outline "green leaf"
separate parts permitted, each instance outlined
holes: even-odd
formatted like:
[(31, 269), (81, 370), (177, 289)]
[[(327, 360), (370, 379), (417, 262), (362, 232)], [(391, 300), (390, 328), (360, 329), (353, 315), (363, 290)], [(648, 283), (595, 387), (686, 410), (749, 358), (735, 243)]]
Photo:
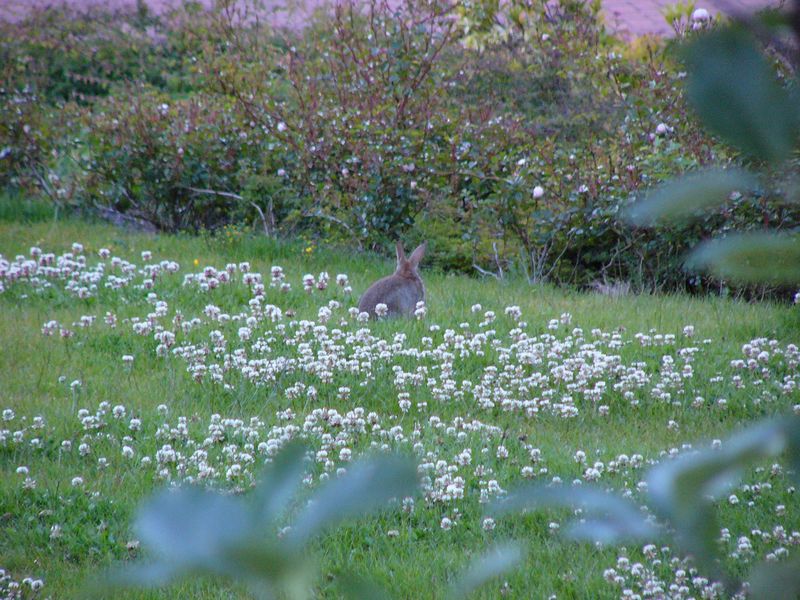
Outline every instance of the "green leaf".
[(354, 515), (360, 515), (381, 507), (393, 498), (399, 498), (415, 494), (417, 487), (416, 466), (412, 459), (395, 455), (384, 455), (361, 460), (353, 464), (346, 474), (331, 481), (315, 494), (307, 507), (301, 512), (288, 535), (288, 539), (295, 544), (303, 544), (312, 536), (340, 521)]
[(685, 266), (691, 270), (707, 270), (719, 278), (751, 283), (795, 284), (800, 282), (800, 236), (765, 232), (733, 234), (721, 239), (714, 239), (703, 243), (692, 252)]
[(357, 600), (362, 600), (366, 599), (373, 600), (391, 600), (391, 595), (382, 587), (370, 580), (350, 574), (342, 574), (338, 576), (338, 586), (342, 591), (345, 597)]
[(800, 483), (800, 417), (792, 415), (787, 417), (786, 426), (786, 434), (788, 462), (792, 471), (792, 475), (796, 482)]
[(688, 97), (705, 125), (732, 145), (753, 156), (767, 161), (778, 161), (786, 158), (792, 150), (797, 130), (797, 116), (788, 94), (779, 84), (772, 69), (758, 48), (755, 39), (740, 26), (732, 26), (704, 34), (686, 50), (686, 59), (689, 75), (687, 86)]
[(755, 567), (749, 578), (750, 586), (748, 597), (754, 600), (796, 600), (800, 594), (800, 558), (796, 557), (788, 562), (774, 563), (768, 563), (764, 562)]
[(116, 587), (161, 587), (170, 583), (176, 578), (184, 574), (182, 569), (177, 567), (171, 562), (162, 561), (149, 563), (140, 562), (131, 564), (124, 567), (110, 569), (105, 577), (96, 586), (92, 586), (86, 591), (90, 596), (107, 597), (108, 589)]
[(716, 537), (719, 531), (711, 497), (724, 492), (739, 479), (742, 470), (758, 459), (774, 455), (782, 450), (786, 443), (785, 422), (769, 420), (747, 429), (733, 437), (716, 450), (710, 449), (685, 455), (664, 462), (651, 470), (647, 479), (649, 496), (657, 513), (669, 522), (676, 532), (677, 539), (683, 550), (693, 554), (698, 564), (716, 579), (720, 579), (730, 588), (737, 584), (728, 580), (720, 567)]
[(273, 461), (265, 470), (254, 492), (255, 497), (257, 521), (261, 527), (273, 526), (286, 510), (289, 504), (294, 497), (301, 482), (306, 469), (304, 458), (307, 446), (300, 442), (291, 442), (286, 446), (274, 457)]
[(142, 507), (135, 522), (134, 528), (141, 542), (148, 548), (176, 567), (188, 570), (206, 569), (216, 572), (225, 572), (227, 564), (226, 554), (231, 548), (246, 542), (253, 529), (252, 516), (238, 499), (196, 488), (181, 488), (176, 490), (166, 490), (158, 494)]
[(719, 205), (727, 201), (733, 191), (742, 191), (753, 188), (757, 182), (754, 176), (748, 172), (736, 169), (710, 169), (674, 179), (657, 188), (626, 211), (626, 218), (637, 226), (650, 226), (661, 220), (676, 220), (683, 217), (688, 217), (698, 210)]
[(457, 578), (448, 597), (454, 600), (463, 598), (470, 594), (489, 581), (515, 568), (524, 559), (524, 553), (521, 547), (516, 543), (512, 542), (496, 546), (485, 553), (473, 559), (468, 566)]
[(517, 489), (506, 498), (497, 503), (493, 507), (497, 514), (542, 508), (573, 507), (582, 507), (588, 515), (599, 515), (601, 518), (572, 526), (569, 533), (576, 538), (607, 542), (615, 541), (619, 539), (649, 539), (658, 535), (658, 530), (646, 520), (639, 509), (630, 501), (589, 486), (571, 487), (548, 487), (541, 485), (532, 485)]

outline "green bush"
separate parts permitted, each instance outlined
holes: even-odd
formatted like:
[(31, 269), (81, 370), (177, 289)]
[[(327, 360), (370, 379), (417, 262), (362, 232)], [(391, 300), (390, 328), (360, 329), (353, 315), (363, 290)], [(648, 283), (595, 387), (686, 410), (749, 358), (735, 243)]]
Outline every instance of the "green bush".
[(149, 13), (146, 4), (140, 2), (136, 7), (105, 10), (82, 11), (65, 5), (55, 8), (33, 9), (22, 22), (0, 22), (0, 59), (5, 66), (6, 81), (27, 88), (43, 100), (52, 104), (74, 101), (86, 104), (113, 93), (116, 87), (135, 81), (175, 93), (191, 91), (195, 85), (191, 67), (199, 46), (196, 37), (208, 14), (190, 3), (164, 17), (157, 17)]
[(274, 166), (298, 197), (306, 198), (303, 207), (293, 216), (293, 223), (304, 221), (324, 236), (343, 237), (362, 246), (375, 246), (406, 231), (439, 186), (436, 173), (425, 167), (445, 147), (444, 133), (450, 125), (439, 88), (444, 71), (437, 65), (443, 49), (451, 43), (453, 25), (448, 20), (445, 6), (437, 2), (410, 2), (395, 9), (384, 1), (374, 1), (362, 11), (361, 3), (347, 2), (337, 5), (333, 15), (309, 29), (300, 39), (290, 39), (281, 47), (265, 43), (264, 38), (247, 38), (232, 32), (225, 47), (209, 47), (207, 72), (217, 73), (216, 90), (234, 98), (239, 112), (254, 120), (273, 144), (266, 146)]
[(128, 97), (116, 95), (106, 99), (84, 114), (82, 142), (78, 152), (85, 158), (82, 164), (82, 202), (94, 206), (106, 207), (142, 219), (165, 231), (212, 229), (228, 221), (241, 206), (242, 199), (234, 192), (241, 188), (240, 173), (258, 160), (258, 144), (250, 126), (242, 122), (222, 99), (211, 96), (176, 100), (144, 87), (129, 88)]
[[(21, 25), (22, 35), (2, 37), (9, 84), (1, 97), (4, 170), (3, 183), (35, 184), (55, 200), (93, 210), (98, 205), (145, 219), (164, 231), (212, 229), (247, 221), (270, 235), (297, 236), (370, 248), (388, 248), (394, 238), (431, 239), (430, 260), (444, 269), (468, 272), (523, 273), (531, 280), (584, 286), (621, 280), (636, 290), (727, 289), (722, 282), (683, 271), (683, 256), (692, 245), (734, 227), (741, 230), (797, 228), (800, 212), (767, 190), (744, 190), (732, 203), (693, 222), (653, 231), (630, 226), (618, 217), (623, 209), (656, 183), (706, 166), (739, 164), (743, 159), (703, 131), (686, 106), (680, 65), (669, 47), (648, 39), (627, 46), (605, 32), (597, 3), (577, 0), (462, 4), (454, 14), (446, 3), (417, 0), (397, 6), (384, 1), (341, 3), (300, 31), (277, 32), (248, 17), (248, 5), (224, 0), (211, 12), (189, 5), (163, 19), (140, 12), (79, 18), (62, 33), (55, 26), (55, 13), (44, 13)], [(71, 97), (85, 104), (78, 121), (36, 106), (40, 99), (61, 103)], [(23, 125), (45, 133), (28, 138)]]

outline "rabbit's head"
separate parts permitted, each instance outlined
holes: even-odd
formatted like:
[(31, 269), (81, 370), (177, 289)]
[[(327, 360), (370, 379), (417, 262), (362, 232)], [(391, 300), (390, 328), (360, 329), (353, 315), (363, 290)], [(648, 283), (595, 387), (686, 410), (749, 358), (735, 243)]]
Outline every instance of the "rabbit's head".
[(400, 241), (397, 241), (396, 245), (397, 267), (394, 275), (406, 278), (414, 279), (419, 278), (418, 267), (424, 256), (427, 246), (427, 242), (424, 242), (416, 248), (408, 258), (406, 258), (404, 250)]

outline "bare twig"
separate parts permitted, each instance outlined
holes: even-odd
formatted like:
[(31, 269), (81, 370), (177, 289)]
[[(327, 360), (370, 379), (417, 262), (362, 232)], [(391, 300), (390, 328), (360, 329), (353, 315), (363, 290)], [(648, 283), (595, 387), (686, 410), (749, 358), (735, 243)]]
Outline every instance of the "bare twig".
[(215, 195), (232, 198), (237, 200), (244, 201), (243, 197), (237, 194), (230, 192), (214, 190), (210, 189), (196, 188), (188, 186), (179, 186), (180, 188), (185, 189), (192, 192), (210, 195)]
[(494, 277), (494, 278), (498, 280), (498, 281), (502, 279), (498, 274), (487, 270), (482, 268), (476, 264), (474, 262), (473, 264), (473, 268), (477, 270), (481, 275)]
[(267, 237), (271, 237), (272, 234), (266, 217), (263, 211), (255, 202), (246, 200), (245, 198), (238, 194), (230, 192), (208, 189), (189, 187), (191, 186), (180, 186), (182, 188), (195, 193), (220, 196), (248, 202), (257, 212), (261, 220), (264, 229), (264, 233)]

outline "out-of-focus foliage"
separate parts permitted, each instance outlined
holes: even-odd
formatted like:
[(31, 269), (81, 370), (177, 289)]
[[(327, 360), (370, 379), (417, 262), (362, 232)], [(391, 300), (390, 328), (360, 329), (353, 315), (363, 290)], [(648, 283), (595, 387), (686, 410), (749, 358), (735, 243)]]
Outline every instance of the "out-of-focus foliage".
[[(499, 515), (527, 510), (568, 506), (584, 510), (589, 516), (573, 524), (567, 532), (575, 539), (619, 544), (623, 541), (663, 542), (671, 538), (683, 552), (691, 555), (700, 573), (714, 581), (720, 582), (728, 593), (739, 592), (744, 581), (733, 573), (725, 571), (717, 539), (720, 530), (716, 515), (716, 507), (721, 495), (737, 483), (745, 469), (762, 460), (784, 453), (791, 467), (796, 470), (800, 462), (800, 419), (795, 415), (762, 422), (745, 429), (717, 447), (688, 452), (676, 458), (666, 460), (651, 469), (647, 477), (648, 512), (644, 513), (631, 501), (588, 486), (571, 488), (532, 485), (518, 489), (494, 506)], [(761, 599), (776, 598), (794, 598), (800, 590), (800, 581), (792, 574), (798, 563), (795, 559), (787, 563), (760, 562), (751, 569), (748, 597)]]
[[(139, 538), (154, 556), (151, 562), (144, 562), (125, 567), (111, 574), (109, 583), (113, 585), (160, 586), (190, 574), (210, 574), (230, 577), (245, 583), (257, 598), (309, 598), (313, 596), (313, 581), (316, 575), (313, 561), (306, 551), (306, 545), (313, 536), (351, 516), (361, 516), (385, 506), (390, 500), (413, 496), (417, 488), (416, 466), (410, 459), (392, 455), (377, 456), (354, 463), (349, 470), (318, 490), (298, 508), (297, 497), (305, 472), (305, 447), (300, 444), (291, 444), (276, 456), (251, 495), (239, 498), (198, 488), (167, 489), (153, 497), (140, 508), (134, 527)], [(289, 527), (285, 523), (290, 513), (295, 514)]]
[[(780, 45), (780, 36), (790, 35), (795, 45), (800, 41), (800, 3), (795, 3), (794, 13), (787, 15), (769, 13), (751, 23), (734, 23), (699, 36), (682, 50), (690, 73), (687, 85), (689, 99), (705, 126), (750, 157), (747, 170), (706, 171), (670, 182), (630, 209), (629, 216), (637, 225), (651, 225), (657, 221), (675, 222), (679, 218), (702, 215), (702, 209), (724, 205), (730, 200), (754, 193), (762, 197), (762, 204), (766, 207), (770, 198), (784, 211), (792, 211), (798, 173), (796, 155), (800, 140), (800, 112), (797, 101), (797, 64), (788, 63), (778, 74), (764, 49)], [(800, 243), (796, 224), (780, 235), (776, 230), (783, 224), (772, 221), (770, 213), (765, 212), (760, 231), (744, 232), (735, 227), (697, 246), (687, 264), (690, 269), (710, 271), (717, 278), (736, 282), (792, 285), (800, 282)], [(790, 82), (779, 81), (779, 74)]]

